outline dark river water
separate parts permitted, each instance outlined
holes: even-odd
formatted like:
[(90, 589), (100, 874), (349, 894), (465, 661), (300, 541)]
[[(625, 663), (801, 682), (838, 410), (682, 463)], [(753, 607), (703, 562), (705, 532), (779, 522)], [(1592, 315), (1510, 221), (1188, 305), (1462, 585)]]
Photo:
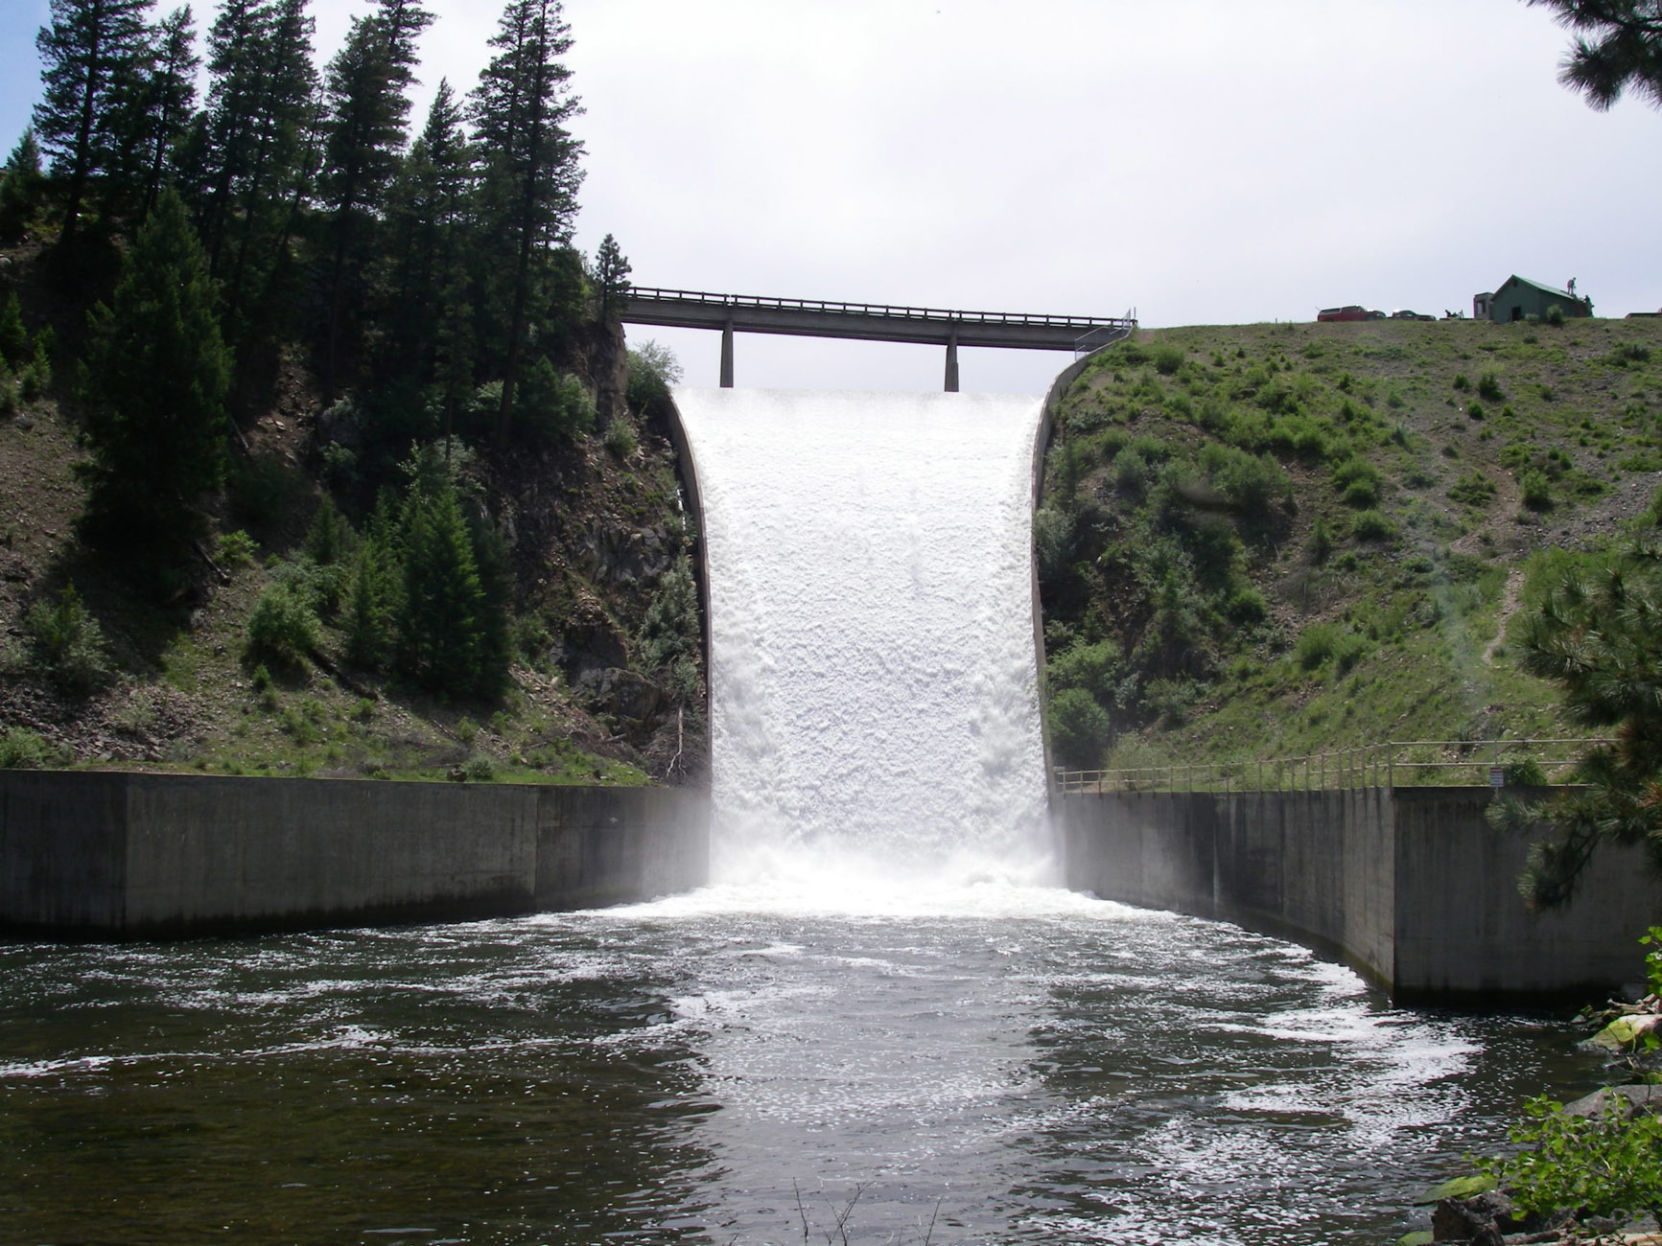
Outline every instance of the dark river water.
[(1414, 1225), (1409, 1204), (1430, 1185), (1462, 1170), (1462, 1153), (1495, 1151), (1520, 1100), (1547, 1085), (1572, 1094), (1598, 1077), (1562, 1022), (1395, 1010), (1351, 974), (1295, 946), (1218, 924), (1138, 911), (1046, 889), (989, 886), (952, 903), (881, 914), (776, 913), (719, 890), (639, 908), (448, 926), (135, 946), (0, 945), (0, 1241), (11, 1243), (782, 1243), (1387, 1242)]

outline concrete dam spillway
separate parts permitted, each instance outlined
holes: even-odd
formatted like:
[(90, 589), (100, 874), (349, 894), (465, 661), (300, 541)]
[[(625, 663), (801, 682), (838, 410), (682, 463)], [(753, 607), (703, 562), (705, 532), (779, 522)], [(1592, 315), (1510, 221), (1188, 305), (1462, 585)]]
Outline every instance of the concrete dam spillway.
[[(766, 1246), (811, 1239), (989, 1246), (1326, 1243), (1392, 1240), (1415, 1194), (1503, 1136), (1504, 1117), (1564, 1061), (1562, 1030), (1392, 1009), (1352, 973), (1299, 947), (1237, 927), (1107, 902), (1054, 886), (1039, 720), (1028, 535), (1038, 400), (949, 395), (760, 394), (732, 391), (677, 393), (698, 467), (711, 599), (715, 823), (713, 884), (643, 904), (420, 925), (107, 946), (0, 940), (0, 1183), (17, 1241), (454, 1241), (588, 1246), (598, 1241)], [(540, 880), (567, 858), (646, 842), (592, 793), (545, 800), (504, 791), (492, 797), (522, 831), (500, 873)], [(144, 785), (125, 795), (129, 834), (160, 836), (162, 799)]]
[(676, 394), (700, 484), (710, 596), (713, 780), (718, 821), (716, 880), (742, 870), (758, 851), (788, 847), (811, 859), (821, 879), (828, 859), (862, 858), (881, 881), (920, 867), (935, 882), (999, 867), (1037, 880), (1046, 870), (1045, 782), (1032, 610), (1031, 530), (1033, 445), (1041, 409), (1037, 397), (680, 389)]

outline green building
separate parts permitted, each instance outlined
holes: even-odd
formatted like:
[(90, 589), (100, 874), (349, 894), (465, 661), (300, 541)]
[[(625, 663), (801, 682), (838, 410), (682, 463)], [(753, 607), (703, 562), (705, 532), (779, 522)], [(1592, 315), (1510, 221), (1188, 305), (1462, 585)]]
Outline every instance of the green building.
[(1574, 294), (1575, 280), (1571, 278), (1569, 290), (1556, 288), (1522, 278), (1514, 274), (1493, 293), (1480, 293), (1473, 297), (1473, 318), (1504, 322), (1546, 318), (1551, 307), (1557, 306), (1564, 317), (1591, 317), (1593, 308), (1592, 300)]

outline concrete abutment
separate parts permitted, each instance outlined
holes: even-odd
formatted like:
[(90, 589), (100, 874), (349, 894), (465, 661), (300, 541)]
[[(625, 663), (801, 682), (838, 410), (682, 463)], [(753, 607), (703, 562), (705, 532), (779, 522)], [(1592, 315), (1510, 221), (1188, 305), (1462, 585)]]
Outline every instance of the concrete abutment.
[(1639, 934), (1662, 919), (1662, 891), (1645, 869), (1642, 850), (1600, 849), (1577, 901), (1563, 912), (1530, 913), (1515, 890), (1530, 840), (1490, 828), (1483, 814), (1494, 794), (1487, 788), (1375, 788), (1304, 792), (1067, 794), (1056, 798), (1068, 886), (1111, 900), (1221, 920), (1300, 942), (1346, 961), (1402, 1002), (1518, 1002), (1555, 997), (1596, 997), (1601, 990), (1640, 978)]
[(45, 771), (0, 771), (0, 930), (88, 938), (137, 938), (416, 921), (462, 920), (638, 901), (695, 887), (707, 880), (709, 798), (693, 789), (555, 787)]

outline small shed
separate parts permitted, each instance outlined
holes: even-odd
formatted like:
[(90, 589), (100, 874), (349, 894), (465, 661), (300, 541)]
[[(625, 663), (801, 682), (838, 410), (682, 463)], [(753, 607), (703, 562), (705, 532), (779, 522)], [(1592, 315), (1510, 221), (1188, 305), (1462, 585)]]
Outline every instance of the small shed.
[(1498, 322), (1510, 322), (1546, 317), (1552, 307), (1557, 306), (1564, 317), (1588, 317), (1592, 315), (1592, 301), (1573, 293), (1574, 279), (1570, 283), (1570, 289), (1561, 289), (1512, 275), (1492, 294), (1479, 295), (1474, 298), (1474, 315), (1481, 316), (1486, 312), (1488, 319)]

